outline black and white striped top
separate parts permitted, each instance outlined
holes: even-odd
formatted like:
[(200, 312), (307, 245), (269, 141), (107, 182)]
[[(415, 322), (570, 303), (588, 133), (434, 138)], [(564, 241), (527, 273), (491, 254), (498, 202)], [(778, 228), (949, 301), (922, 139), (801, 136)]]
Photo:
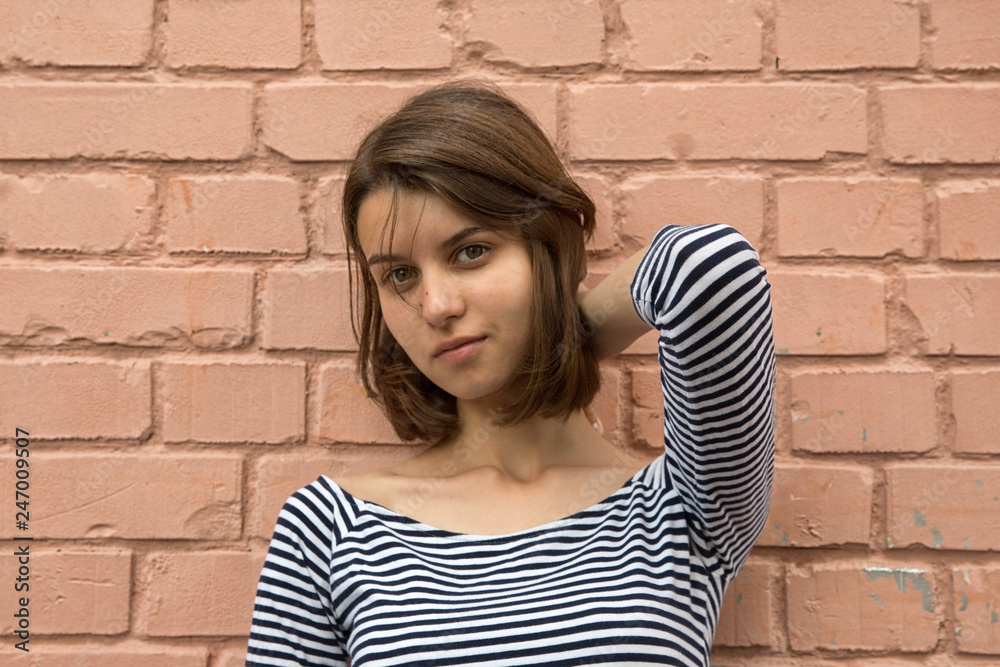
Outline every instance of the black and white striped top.
[(774, 362), (768, 285), (756, 251), (730, 226), (665, 227), (656, 236), (636, 272), (630, 289), (639, 315), (660, 331), (659, 357), (665, 409), (665, 452), (607, 498), (568, 517), (508, 535), (478, 536), (440, 530), (348, 494), (325, 475), (292, 495), (281, 511), (258, 587), (246, 665), (345, 665), (379, 667), (394, 665), (706, 665), (724, 590), (742, 566), (767, 517), (773, 462), (773, 408)]

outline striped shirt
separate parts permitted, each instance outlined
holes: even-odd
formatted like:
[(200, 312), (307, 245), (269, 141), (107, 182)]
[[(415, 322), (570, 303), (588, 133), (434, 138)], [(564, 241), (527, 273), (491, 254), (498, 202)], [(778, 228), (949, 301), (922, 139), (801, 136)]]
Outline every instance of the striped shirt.
[(772, 478), (774, 361), (769, 290), (757, 253), (734, 229), (721, 225), (666, 227), (655, 236), (632, 281), (631, 294), (639, 316), (659, 332), (659, 357), (664, 403), (665, 451), (609, 497), (568, 517), (510, 534), (479, 536), (441, 530), (348, 494), (325, 475), (292, 495), (281, 510), (258, 586), (246, 665), (351, 665), (358, 667), (401, 665), (706, 665), (724, 591), (744, 563), (766, 519)]

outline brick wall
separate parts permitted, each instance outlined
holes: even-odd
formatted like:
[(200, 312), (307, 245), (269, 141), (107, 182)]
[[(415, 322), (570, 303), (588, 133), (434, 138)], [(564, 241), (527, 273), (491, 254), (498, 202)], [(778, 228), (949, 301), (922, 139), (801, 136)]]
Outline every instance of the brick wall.
[[(382, 467), (409, 455), (352, 379), (346, 276), (337, 202), (350, 151), (375, 118), (427, 84), (472, 74), (491, 78), (532, 110), (598, 203), (600, 230), (591, 245), (591, 283), (667, 223), (728, 222), (758, 247), (774, 288), (778, 368), (778, 458), (772, 516), (748, 566), (727, 597), (714, 662), (727, 667), (983, 665), (1000, 663), (1000, 333), (1000, 4), (992, 0), (675, 0), (454, 0), (438, 3), (395, 0), (21, 0), (0, 5), (0, 530), (0, 655), (4, 664), (236, 667), (241, 664), (255, 583), (278, 508), (289, 492), (318, 476)], [(621, 446), (658, 446), (662, 429), (651, 336), (606, 366), (598, 408), (610, 436)], [(31, 657), (14, 650), (14, 534), (15, 428), (31, 433)]]

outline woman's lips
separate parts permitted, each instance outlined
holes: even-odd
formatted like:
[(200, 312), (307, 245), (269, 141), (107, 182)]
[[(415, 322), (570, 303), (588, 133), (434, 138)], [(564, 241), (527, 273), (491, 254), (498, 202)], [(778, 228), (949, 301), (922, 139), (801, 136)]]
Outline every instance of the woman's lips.
[(468, 342), (456, 347), (442, 352), (435, 357), (438, 360), (447, 363), (460, 363), (469, 359), (480, 349), (486, 338), (482, 338)]

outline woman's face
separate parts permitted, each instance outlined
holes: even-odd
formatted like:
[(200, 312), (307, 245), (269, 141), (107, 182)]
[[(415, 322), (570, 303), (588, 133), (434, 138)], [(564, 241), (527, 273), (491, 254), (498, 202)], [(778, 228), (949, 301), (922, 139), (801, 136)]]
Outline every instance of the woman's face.
[(363, 201), (358, 214), (358, 234), (372, 277), (377, 284), (382, 314), (387, 327), (415, 365), (434, 384), (459, 399), (502, 401), (501, 390), (506, 386), (528, 346), (531, 334), (530, 309), (533, 289), (530, 258), (523, 240), (492, 232), (459, 215), (435, 194), (399, 190), (397, 198), (397, 219), (390, 249), (388, 221), (392, 195), (388, 190), (378, 190)]

